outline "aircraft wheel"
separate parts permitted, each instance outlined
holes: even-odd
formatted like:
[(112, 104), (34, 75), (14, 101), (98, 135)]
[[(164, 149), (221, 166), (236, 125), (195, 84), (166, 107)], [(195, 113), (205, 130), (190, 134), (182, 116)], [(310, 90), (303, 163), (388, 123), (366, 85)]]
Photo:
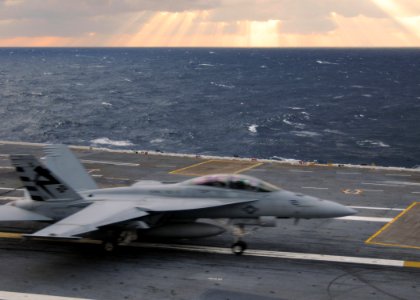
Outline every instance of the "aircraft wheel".
[(103, 244), (103, 249), (104, 251), (109, 253), (115, 251), (115, 250), (117, 246), (118, 245), (114, 242), (110, 241), (104, 241)]
[(246, 243), (242, 241), (239, 241), (235, 243), (231, 246), (232, 252), (236, 255), (242, 255), (245, 250), (247, 249), (247, 245)]

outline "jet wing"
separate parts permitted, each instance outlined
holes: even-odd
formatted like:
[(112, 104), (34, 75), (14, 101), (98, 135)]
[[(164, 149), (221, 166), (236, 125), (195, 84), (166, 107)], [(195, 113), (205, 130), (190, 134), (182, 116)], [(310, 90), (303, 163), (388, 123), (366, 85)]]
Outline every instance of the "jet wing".
[(33, 234), (25, 235), (25, 237), (58, 238), (66, 239), (77, 238), (78, 235), (97, 230), (99, 227), (142, 217), (148, 215), (148, 213), (137, 208), (135, 206), (132, 202), (122, 201), (99, 201), (92, 204), (78, 212)]
[(103, 200), (95, 202), (82, 210), (68, 217), (33, 234), (25, 235), (25, 237), (55, 238), (64, 239), (77, 239), (79, 235), (97, 230), (102, 226), (109, 225), (142, 217), (147, 215), (151, 212), (164, 212), (192, 210), (217, 207), (234, 204), (252, 202), (257, 200), (248, 200), (221, 198), (217, 199), (213, 198), (186, 198), (164, 197), (153, 197), (146, 197), (134, 200), (123, 199), (113, 200)]
[(0, 206), (0, 221), (52, 221), (52, 219), (42, 215), (23, 209), (9, 205), (5, 204), (7, 205), (4, 205)]

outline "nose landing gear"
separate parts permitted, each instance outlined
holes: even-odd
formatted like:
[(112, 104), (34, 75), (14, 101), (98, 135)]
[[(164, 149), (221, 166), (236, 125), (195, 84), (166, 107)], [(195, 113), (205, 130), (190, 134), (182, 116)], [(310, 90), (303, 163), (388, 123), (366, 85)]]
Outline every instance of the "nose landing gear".
[(243, 241), (239, 240), (240, 241), (235, 242), (231, 247), (233, 254), (238, 255), (242, 255), (243, 253), (247, 248), (247, 244)]
[(242, 241), (242, 239), (245, 234), (244, 225), (242, 224), (237, 224), (232, 227), (232, 234), (234, 235), (235, 241), (232, 245), (231, 248), (233, 254), (238, 255), (242, 255), (247, 248), (247, 246), (246, 242)]

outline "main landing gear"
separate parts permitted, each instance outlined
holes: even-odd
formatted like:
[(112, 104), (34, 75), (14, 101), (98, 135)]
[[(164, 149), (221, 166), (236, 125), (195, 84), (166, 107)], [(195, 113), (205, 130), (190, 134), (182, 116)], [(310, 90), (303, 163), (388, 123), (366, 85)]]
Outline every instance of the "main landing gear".
[(132, 242), (133, 241), (137, 240), (138, 237), (136, 231), (124, 231), (117, 233), (113, 232), (109, 232), (106, 237), (102, 242), (102, 247), (104, 251), (109, 253), (113, 252), (117, 249), (119, 245), (126, 245)]

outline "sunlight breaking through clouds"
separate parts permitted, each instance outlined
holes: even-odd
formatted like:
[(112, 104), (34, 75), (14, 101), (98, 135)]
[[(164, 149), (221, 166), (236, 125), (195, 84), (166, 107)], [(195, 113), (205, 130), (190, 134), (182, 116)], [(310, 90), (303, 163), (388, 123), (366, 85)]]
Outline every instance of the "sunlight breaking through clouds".
[(131, 47), (156, 46), (273, 47), (299, 47), (324, 46), (331, 47), (374, 46), (420, 46), (420, 2), (416, 0), (305, 0), (298, 1), (278, 0), (183, 0), (175, 2), (117, 0), (99, 1), (77, 0), (66, 2), (55, 0), (8, 0), (0, 2), (0, 46), (126, 46)]

